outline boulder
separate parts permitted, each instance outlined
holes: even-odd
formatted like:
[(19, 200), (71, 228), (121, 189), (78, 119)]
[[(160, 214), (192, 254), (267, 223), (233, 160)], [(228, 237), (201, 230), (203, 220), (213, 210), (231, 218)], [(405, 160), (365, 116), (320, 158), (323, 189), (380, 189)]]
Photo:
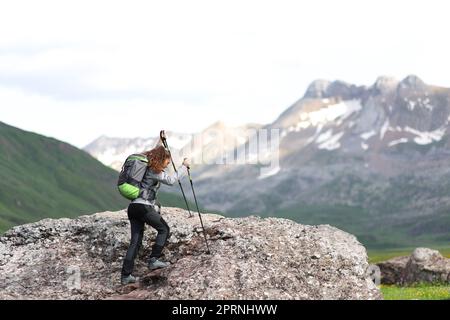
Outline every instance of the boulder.
[(125, 211), (100, 213), (72, 219), (47, 219), (37, 222), (12, 228), (0, 238), (0, 299), (382, 299), (380, 292), (367, 274), (368, 266), (366, 250), (354, 236), (328, 225), (312, 226), (302, 225), (286, 219), (257, 217), (229, 218), (214, 214), (202, 214), (211, 253), (207, 254), (203, 235), (198, 216), (189, 218), (186, 211), (178, 208), (163, 208), (162, 214), (172, 231), (164, 252), (164, 259), (172, 263), (168, 268), (150, 272), (147, 268), (147, 261), (155, 235), (153, 228), (147, 226), (142, 247), (136, 260), (135, 275), (140, 278), (138, 283), (125, 286), (120, 285), (120, 271), (129, 240), (129, 224)]
[(402, 282), (402, 277), (404, 276), (405, 268), (409, 260), (409, 256), (402, 256), (400, 257), (396, 257), (383, 262), (378, 263), (377, 265), (380, 269), (381, 275), (381, 284), (398, 284)]
[(439, 251), (426, 248), (416, 248), (410, 257), (405, 269), (403, 280), (403, 284), (409, 284), (423, 282), (433, 282), (450, 283), (450, 260), (442, 256)]
[(410, 256), (398, 257), (382, 262), (377, 264), (381, 272), (381, 283), (386, 284), (409, 285), (416, 283), (422, 283), (426, 282), (431, 283), (450, 283), (450, 259), (445, 258), (436, 250), (425, 248), (416, 248)]

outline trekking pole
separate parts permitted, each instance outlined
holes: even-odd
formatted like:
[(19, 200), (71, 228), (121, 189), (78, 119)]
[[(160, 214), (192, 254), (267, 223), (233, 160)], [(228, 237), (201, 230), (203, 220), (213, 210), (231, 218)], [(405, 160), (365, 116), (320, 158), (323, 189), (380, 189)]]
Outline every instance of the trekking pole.
[(177, 175), (177, 179), (183, 196), (185, 202), (189, 213), (189, 217), (192, 217), (190, 210), (185, 194), (181, 183), (179, 179), (178, 178), (178, 173), (172, 157), (171, 154), (170, 150), (167, 143), (165, 134), (164, 130), (161, 130), (160, 133), (160, 137), (162, 141), (164, 146), (168, 151), (170, 155), (171, 160), (174, 170)]
[(188, 175), (190, 182), (190, 183), (194, 197), (195, 202), (197, 210), (201, 224), (203, 231), (205, 241), (207, 248), (207, 254), (210, 254), (210, 251), (206, 236), (206, 234), (202, 219), (199, 209), (195, 193), (192, 179), (190, 173), (190, 168), (188, 165), (187, 169)]

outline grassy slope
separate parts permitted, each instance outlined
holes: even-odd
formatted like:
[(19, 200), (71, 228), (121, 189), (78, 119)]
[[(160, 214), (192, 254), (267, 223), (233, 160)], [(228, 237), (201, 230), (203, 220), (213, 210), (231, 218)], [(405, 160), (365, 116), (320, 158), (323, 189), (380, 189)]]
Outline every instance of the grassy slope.
[[(410, 231), (414, 222), (410, 221), (404, 221), (404, 223), (396, 225), (389, 223), (385, 223), (382, 219), (377, 223), (372, 220), (367, 211), (363, 208), (354, 206), (338, 205), (314, 205), (300, 204), (289, 209), (279, 210), (274, 213), (262, 214), (262, 216), (273, 216), (287, 218), (299, 223), (315, 225), (320, 224), (329, 224), (356, 236), (360, 242), (370, 249), (380, 249), (378, 250), (421, 246), (430, 247), (436, 247), (448, 245), (447, 236), (443, 238), (442, 234), (436, 234), (432, 232), (419, 235), (412, 235)], [(436, 220), (431, 223), (435, 226), (449, 223), (450, 216), (435, 216)], [(423, 220), (419, 222), (423, 225), (427, 222)]]
[[(117, 172), (105, 166), (85, 152), (58, 140), (18, 129), (0, 122), (0, 234), (15, 225), (36, 221), (45, 218), (74, 217), (85, 214), (109, 210), (119, 210), (127, 207), (128, 201), (120, 196), (116, 188)], [(160, 194), (162, 205), (178, 206), (184, 202), (180, 196)]]
[(115, 187), (116, 173), (87, 154), (70, 145), (54, 139), (28, 132), (0, 123), (0, 230), (4, 230), (14, 225), (34, 221), (47, 217), (71, 217), (103, 210), (117, 210), (122, 208), (127, 204), (116, 191)]

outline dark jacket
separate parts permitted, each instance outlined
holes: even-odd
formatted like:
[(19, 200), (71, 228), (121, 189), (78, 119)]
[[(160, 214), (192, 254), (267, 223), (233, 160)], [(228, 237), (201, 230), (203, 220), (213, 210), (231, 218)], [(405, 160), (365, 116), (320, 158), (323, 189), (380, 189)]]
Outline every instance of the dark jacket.
[(152, 169), (150, 168), (147, 169), (142, 180), (140, 189), (140, 193), (138, 198), (132, 201), (132, 203), (139, 203), (149, 205), (155, 205), (156, 201), (157, 193), (160, 187), (160, 184), (163, 183), (167, 185), (172, 185), (179, 179), (181, 180), (187, 173), (185, 166), (180, 166), (177, 170), (178, 172), (171, 175), (163, 171), (158, 174), (154, 173)]

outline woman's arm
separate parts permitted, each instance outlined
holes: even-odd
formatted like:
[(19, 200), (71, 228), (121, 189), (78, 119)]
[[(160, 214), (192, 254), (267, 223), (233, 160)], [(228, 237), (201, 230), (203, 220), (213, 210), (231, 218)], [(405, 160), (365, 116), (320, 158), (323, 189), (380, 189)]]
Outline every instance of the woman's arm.
[(170, 175), (164, 171), (163, 171), (159, 174), (156, 176), (157, 180), (167, 185), (173, 185), (177, 180), (181, 180), (187, 173), (186, 167), (183, 165), (177, 169), (177, 173), (174, 172), (173, 175)]

